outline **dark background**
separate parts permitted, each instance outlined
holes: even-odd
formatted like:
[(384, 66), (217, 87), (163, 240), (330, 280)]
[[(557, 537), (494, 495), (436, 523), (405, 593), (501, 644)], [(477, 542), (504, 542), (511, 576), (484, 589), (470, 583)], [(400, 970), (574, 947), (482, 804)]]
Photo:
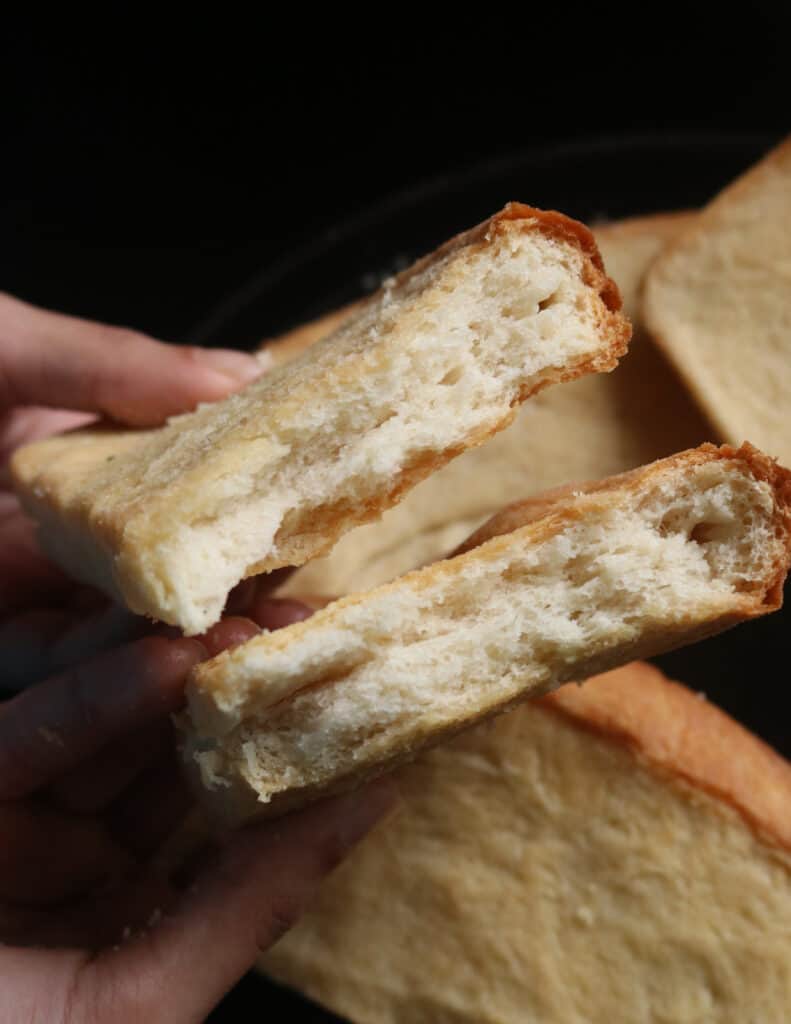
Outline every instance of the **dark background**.
[[(147, 19), (124, 5), (109, 5), (101, 17), (5, 15), (0, 40), (2, 127), (0, 180), (0, 287), (42, 304), (136, 327), (168, 339), (185, 339), (219, 302), (259, 268), (272, 265), (330, 226), (424, 180), (551, 143), (629, 136), (708, 132), (762, 132), (777, 138), (789, 128), (788, 30), (791, 20), (778, 4), (757, 2), (737, 20), (704, 5), (641, 7), (621, 16), (605, 8), (528, 7), (518, 16), (496, 8), (429, 21), (427, 12), (372, 8), (353, 17), (303, 8), (249, 20), (231, 8)], [(655, 162), (657, 206), (662, 206), (666, 165)], [(290, 317), (298, 320), (311, 295), (291, 296)], [(288, 313), (279, 309), (270, 326), (278, 327)], [(542, 196), (513, 196), (541, 205)]]
[[(493, 9), (431, 23), (424, 12), (369, 8), (352, 19), (303, 7), (250, 21), (231, 8), (167, 21), (161, 12), (152, 20), (116, 4), (97, 21), (7, 16), (0, 35), (0, 287), (34, 302), (88, 317), (129, 325), (170, 340), (246, 344), (353, 296), (374, 276), (511, 198), (560, 207), (580, 217), (617, 216), (699, 204), (791, 129), (787, 47), (791, 17), (771, 3), (754, 3), (736, 21), (722, 9), (644, 4), (630, 14), (600, 9), (524, 9), (519, 17)], [(661, 660), (666, 670), (708, 693), (781, 749), (791, 754), (782, 677), (788, 617), (783, 614)], [(331, 1019), (249, 978), (229, 997), (216, 1019), (236, 1019), (245, 1006), (308, 1022)], [(766, 702), (766, 670), (778, 679), (769, 707)]]

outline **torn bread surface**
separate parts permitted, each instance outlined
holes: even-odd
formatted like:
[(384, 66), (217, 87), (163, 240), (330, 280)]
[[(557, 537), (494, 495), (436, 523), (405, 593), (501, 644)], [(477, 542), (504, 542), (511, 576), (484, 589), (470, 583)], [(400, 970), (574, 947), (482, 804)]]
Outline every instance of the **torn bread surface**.
[[(385, 512), (381, 519), (362, 526), (340, 539), (331, 552), (300, 567), (278, 591), (279, 595), (301, 598), (306, 594), (325, 594), (338, 597), (374, 587), (445, 556), (516, 495), (537, 494), (567, 482), (599, 479), (623, 472), (709, 441), (725, 441), (703, 417), (640, 322), (640, 294), (645, 272), (668, 241), (694, 222), (695, 213), (666, 213), (605, 224), (592, 229), (609, 274), (616, 282), (633, 329), (628, 355), (613, 373), (589, 374), (562, 387), (546, 389), (521, 406), (512, 424), (481, 447), (471, 448), (418, 484), (399, 504)], [(287, 361), (330, 332), (353, 311), (348, 307), (291, 331), (263, 348), (277, 364)]]
[(567, 682), (688, 643), (778, 607), (789, 560), (789, 474), (749, 446), (739, 449), (704, 446), (576, 492), (522, 503), (501, 514), (473, 538), (474, 548), (369, 592), (334, 602), (307, 621), (258, 637), (195, 668), (188, 683), (185, 757), (222, 818), (288, 809), (324, 793), (350, 787), (480, 719)]
[(301, 564), (326, 551), (350, 528), (377, 517), (415, 484), (467, 448), (481, 443), (510, 422), (520, 402), (548, 385), (614, 367), (631, 334), (615, 287), (605, 274), (593, 237), (584, 227), (560, 215), (512, 203), (487, 222), (456, 238), (388, 283), (328, 338), (230, 398), (177, 418), (159, 430), (127, 432), (89, 430), (28, 445), (13, 457), (14, 484), (27, 511), (39, 522), (42, 546), (72, 575), (101, 588), (134, 610), (197, 634), (218, 620), (231, 587), (246, 576)]

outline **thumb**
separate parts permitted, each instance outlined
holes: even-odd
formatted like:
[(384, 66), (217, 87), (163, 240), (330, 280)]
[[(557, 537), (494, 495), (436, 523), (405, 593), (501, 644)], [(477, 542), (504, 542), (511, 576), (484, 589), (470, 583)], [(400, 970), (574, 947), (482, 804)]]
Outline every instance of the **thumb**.
[(173, 414), (189, 410), (199, 402), (216, 400), (248, 383), (263, 372), (263, 363), (250, 354), (229, 350), (215, 350), (167, 345), (130, 330), (108, 326), (42, 310), (0, 293), (0, 409), (20, 405), (41, 405), (98, 413), (134, 426), (155, 425)]
[(269, 947), (296, 921), (322, 880), (383, 815), (394, 807), (397, 797), (393, 784), (384, 779), (363, 790), (316, 804), (301, 812), (241, 831), (221, 855), (217, 866), (204, 870), (180, 907), (163, 918), (156, 927), (114, 952), (105, 953), (96, 967), (106, 973), (95, 979), (98, 992), (106, 992), (116, 1008), (129, 1000), (138, 1014), (166, 1020), (201, 1019), (232, 985), (250, 968), (259, 952)]

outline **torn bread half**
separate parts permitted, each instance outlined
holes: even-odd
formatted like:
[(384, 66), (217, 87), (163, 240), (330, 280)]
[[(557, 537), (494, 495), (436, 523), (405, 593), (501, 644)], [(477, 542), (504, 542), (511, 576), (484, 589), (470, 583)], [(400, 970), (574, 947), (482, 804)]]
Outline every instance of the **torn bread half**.
[(395, 776), (403, 805), (356, 849), (323, 885), (307, 914), (259, 963), (265, 972), (358, 1024), (494, 1024), (620, 1022), (779, 1024), (788, 1020), (791, 983), (791, 765), (713, 705), (646, 664), (633, 664), (523, 705), (426, 753)]
[(93, 429), (31, 444), (17, 452), (12, 463), (15, 486), (26, 510), (38, 521), (43, 548), (70, 573), (125, 602), (133, 610), (198, 634), (219, 618), (229, 590), (245, 576), (303, 563), (329, 549), (344, 532), (381, 514), (417, 482), (469, 447), (481, 443), (510, 422), (519, 403), (548, 385), (614, 367), (631, 334), (616, 288), (606, 275), (593, 238), (585, 227), (563, 216), (512, 203), (485, 223), (459, 236), (388, 283), (325, 340), (228, 399), (177, 418), (160, 430), (120, 433)]
[[(345, 535), (328, 554), (299, 568), (279, 591), (284, 597), (320, 593), (338, 596), (371, 588), (443, 556), (516, 495), (530, 495), (573, 481), (598, 479), (625, 471), (708, 441), (724, 441), (701, 413), (681, 381), (643, 327), (639, 313), (644, 272), (665, 245), (693, 222), (695, 214), (685, 212), (639, 217), (592, 228), (609, 275), (616, 281), (634, 331), (628, 354), (613, 373), (587, 375), (560, 388), (548, 388), (520, 407), (512, 424), (485, 445), (468, 450), (417, 485), (398, 505), (386, 511), (382, 518)], [(262, 348), (280, 365), (336, 327), (339, 319), (351, 314), (350, 306), (294, 330)]]
[(648, 326), (716, 426), (720, 437), (735, 444), (747, 437), (772, 456), (791, 463), (791, 422), (787, 413), (791, 399), (791, 137), (718, 195), (658, 258), (647, 275), (642, 313)]
[(422, 748), (529, 697), (632, 660), (678, 647), (778, 608), (791, 552), (791, 474), (748, 445), (738, 449), (706, 445), (579, 491), (521, 503), (500, 514), (473, 537), (469, 550), (368, 592), (335, 601), (306, 621), (257, 637), (196, 667), (188, 680), (184, 756), (205, 802), (227, 821), (284, 810), (356, 784), (416, 755)]

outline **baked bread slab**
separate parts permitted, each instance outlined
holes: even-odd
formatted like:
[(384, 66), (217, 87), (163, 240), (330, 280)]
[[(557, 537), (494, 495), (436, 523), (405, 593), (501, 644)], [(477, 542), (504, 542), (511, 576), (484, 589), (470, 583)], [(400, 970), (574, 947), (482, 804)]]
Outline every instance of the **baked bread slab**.
[[(694, 213), (675, 213), (636, 218), (592, 229), (609, 273), (617, 283), (634, 330), (628, 353), (613, 373), (589, 375), (559, 388), (549, 388), (521, 406), (512, 424), (483, 446), (468, 450), (415, 487), (401, 503), (385, 512), (382, 519), (364, 526), (342, 539), (328, 555), (302, 566), (279, 592), (287, 596), (322, 593), (337, 596), (373, 587), (445, 555), (514, 496), (526, 496), (573, 481), (597, 479), (622, 472), (708, 441), (722, 440), (715, 429), (704, 419), (678, 377), (641, 325), (639, 313), (642, 281), (647, 267), (667, 243), (694, 220)], [(278, 362), (286, 360), (333, 328), (349, 307), (320, 321), (298, 328), (263, 349)]]
[(787, 140), (715, 198), (657, 259), (646, 279), (643, 314), (648, 326), (717, 427), (721, 438), (736, 444), (747, 438), (780, 461), (791, 461), (791, 421), (787, 415), (791, 397), (791, 141)]
[(423, 755), (396, 775), (404, 806), (365, 840), (323, 885), (311, 910), (259, 963), (263, 970), (357, 1024), (562, 1024), (665, 1022), (669, 1024), (785, 1024), (791, 1004), (791, 766), (712, 705), (647, 665), (634, 664), (526, 704)]
[(118, 433), (91, 430), (26, 446), (15, 455), (11, 469), (24, 508), (40, 522), (43, 548), (73, 576), (96, 585), (137, 611), (197, 634), (219, 619), (229, 590), (245, 576), (303, 563), (328, 550), (342, 533), (381, 514), (416, 483), (467, 448), (481, 443), (510, 422), (519, 403), (550, 384), (613, 368), (631, 334), (616, 289), (605, 273), (592, 236), (583, 226), (560, 215), (512, 203), (490, 220), (453, 240), (388, 283), (322, 343), (228, 399), (175, 419), (161, 430)]
[(204, 799), (220, 818), (233, 822), (259, 814), (279, 812), (358, 783), (416, 755), (420, 749), (522, 700), (628, 661), (678, 647), (779, 607), (789, 562), (791, 474), (748, 446), (738, 449), (706, 445), (577, 492), (524, 502), (505, 510), (474, 536), (465, 552), (369, 592), (335, 601), (306, 621), (258, 637), (195, 668), (188, 681), (184, 758)]

